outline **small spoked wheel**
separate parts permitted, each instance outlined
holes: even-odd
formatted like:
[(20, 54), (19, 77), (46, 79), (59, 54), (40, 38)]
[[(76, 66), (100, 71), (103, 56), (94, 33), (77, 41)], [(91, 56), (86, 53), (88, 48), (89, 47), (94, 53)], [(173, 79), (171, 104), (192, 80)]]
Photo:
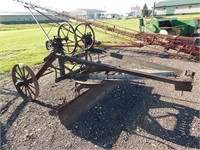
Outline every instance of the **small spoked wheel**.
[(53, 44), (52, 46), (53, 41), (51, 40), (47, 40), (45, 43), (46, 49), (50, 52), (54, 51), (53, 50)]
[(66, 54), (71, 54), (75, 52), (77, 45), (77, 41), (75, 33), (75, 31), (72, 25), (66, 22), (64, 23), (63, 23), (59, 26), (58, 31), (58, 36), (61, 37), (63, 46), (63, 50), (64, 49)]
[(83, 50), (88, 50), (92, 48), (95, 42), (95, 35), (93, 30), (89, 23), (81, 23), (77, 25), (75, 29), (76, 37), (77, 35), (77, 43), (78, 47), (79, 47)]
[(39, 86), (38, 81), (34, 73), (33, 72), (27, 65), (23, 64), (15, 64), (12, 70), (12, 78), (14, 85), (16, 88), (18, 92), (23, 98), (27, 98), (31, 100), (32, 100), (36, 99), (39, 94)]

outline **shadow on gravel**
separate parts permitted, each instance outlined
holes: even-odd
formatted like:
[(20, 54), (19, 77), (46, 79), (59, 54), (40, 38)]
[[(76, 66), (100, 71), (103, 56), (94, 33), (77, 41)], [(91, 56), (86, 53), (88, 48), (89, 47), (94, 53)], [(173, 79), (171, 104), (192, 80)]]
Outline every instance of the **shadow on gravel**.
[(54, 106), (54, 105), (43, 102), (39, 100), (33, 100), (32, 103), (35, 103), (43, 107), (49, 108), (50, 109), (48, 113), (49, 113), (49, 115), (53, 116), (57, 116), (57, 110), (62, 104)]
[[(136, 134), (136, 128), (139, 127), (145, 130), (152, 135), (157, 136), (164, 140), (169, 141), (182, 146), (193, 148), (199, 148), (199, 141), (198, 137), (190, 135), (190, 127), (194, 117), (199, 117), (199, 111), (193, 109), (185, 106), (167, 102), (160, 101), (160, 95), (152, 94), (152, 88), (139, 85), (128, 84), (124, 84), (118, 88), (103, 100), (97, 104), (81, 118), (68, 129), (75, 135), (85, 139), (103, 148), (111, 148), (116, 142), (119, 138), (123, 138), (124, 141), (128, 140), (129, 136), (125, 136), (119, 137), (123, 130), (127, 135)], [(159, 122), (155, 119), (168, 117), (170, 116), (175, 116), (177, 120), (177, 124), (175, 126), (173, 130), (168, 130), (161, 126)], [(177, 110), (178, 114), (169, 113), (165, 116), (159, 116), (160, 114), (159, 112), (157, 117), (152, 117), (149, 113), (149, 109), (156, 109), (158, 108), (168, 108)], [(156, 141), (163, 144), (167, 144), (161, 141), (160, 141), (139, 135), (140, 136)]]
[[(30, 101), (28, 99), (24, 98), (21, 103), (17, 106), (15, 108), (10, 115), (5, 123), (0, 122), (0, 127), (1, 133), (0, 135), (1, 139), (0, 146), (1, 144), (0, 150), (3, 150), (5, 145), (7, 144), (7, 134), (10, 128), (17, 119), (20, 114), (24, 109), (26, 106)], [(2, 87), (1, 86), (0, 91), (1, 96), (5, 95), (7, 98), (7, 96), (11, 97), (6, 104), (1, 107), (0, 110), (0, 115), (2, 115), (7, 112), (10, 106), (14, 104), (19, 97), (21, 98), (21, 96), (16, 91), (8, 89)], [(44, 107), (50, 108), (49, 114), (53, 116), (56, 116), (57, 114), (57, 108), (61, 105), (55, 106), (51, 105), (38, 100), (33, 100), (32, 102)]]
[[(7, 133), (10, 127), (11, 127), (18, 117), (28, 103), (29, 101), (24, 99), (23, 100), (15, 109), (8, 118), (5, 124), (4, 125), (1, 121), (0, 123), (1, 133), (1, 145), (0, 149), (4, 150), (4, 145), (8, 144), (7, 143)], [(16, 91), (8, 89), (1, 87), (0, 93), (3, 98), (3, 95), (8, 95), (12, 98), (9, 100), (8, 99), (8, 103), (7, 103), (1, 107), (0, 111), (0, 115), (4, 114), (9, 108), (16, 100), (17, 99), (20, 97), (18, 93)]]
[[(185, 106), (167, 102), (160, 101), (160, 95), (152, 93), (152, 88), (140, 85), (129, 84), (125, 83), (114, 91), (103, 100), (95, 105), (90, 111), (76, 122), (68, 129), (75, 135), (85, 139), (103, 148), (112, 148), (119, 138), (123, 138), (123, 141), (127, 141), (132, 134), (135, 134), (144, 138), (156, 141), (163, 144), (167, 144), (164, 142), (140, 135), (136, 131), (137, 127), (140, 127), (148, 133), (161, 138), (161, 139), (183, 146), (193, 148), (199, 148), (199, 137), (190, 135), (190, 130), (192, 122), (195, 117), (199, 117), (199, 111)], [(5, 123), (0, 122), (1, 130), (1, 150), (7, 142), (6, 136), (9, 129), (17, 119), (20, 114), (28, 103), (28, 100), (23, 100), (15, 109), (9, 117)], [(6, 94), (11, 96), (9, 103), (1, 108), (1, 114), (5, 113), (13, 102), (20, 96), (16, 92), (8, 89), (3, 89), (0, 94)], [(169, 130), (163, 127), (157, 120), (161, 118), (161, 119), (165, 119), (170, 116), (175, 117), (177, 122), (173, 130)], [(52, 111), (49, 112), (50, 115), (56, 115), (58, 106), (54, 106), (50, 104), (45, 103), (38, 100), (33, 101), (33, 102), (44, 107), (50, 108)], [(159, 110), (156, 117), (151, 115), (148, 110), (156, 109), (165, 109), (167, 108), (172, 109), (177, 111), (178, 113), (169, 112), (168, 111), (166, 115), (162, 115), (162, 110)], [(126, 135), (121, 136), (122, 130)]]
[(132, 53), (135, 52), (133, 53), (149, 56), (153, 56), (161, 58), (177, 60), (181, 60), (197, 62), (199, 63), (200, 57), (198, 56), (191, 56), (188, 54), (180, 53), (177, 55), (175, 55), (176, 53), (173, 54), (166, 51), (165, 53), (163, 50), (160, 50), (154, 51), (150, 50), (141, 48), (142, 49), (131, 49), (125, 48), (127, 49), (122, 48), (118, 48), (118, 50), (124, 52), (122, 51), (127, 51)]

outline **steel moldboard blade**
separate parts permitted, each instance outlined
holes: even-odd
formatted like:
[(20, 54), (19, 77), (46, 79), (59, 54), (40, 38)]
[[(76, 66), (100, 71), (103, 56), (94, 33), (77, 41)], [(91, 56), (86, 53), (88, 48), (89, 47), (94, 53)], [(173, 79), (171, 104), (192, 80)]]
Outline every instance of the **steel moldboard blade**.
[(65, 127), (69, 127), (71, 125), (76, 121), (83, 115), (98, 102), (115, 89), (118, 85), (122, 84), (122, 81), (103, 81), (101, 84), (101, 86), (95, 86), (91, 88), (76, 98), (60, 107), (58, 110), (58, 115), (61, 122)]

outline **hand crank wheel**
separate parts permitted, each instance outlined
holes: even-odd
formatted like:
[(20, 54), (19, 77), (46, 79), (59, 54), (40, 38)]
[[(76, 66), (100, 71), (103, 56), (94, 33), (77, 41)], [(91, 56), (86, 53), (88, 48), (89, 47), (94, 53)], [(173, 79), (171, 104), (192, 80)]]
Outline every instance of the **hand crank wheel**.
[(54, 51), (53, 50), (53, 46), (52, 45), (53, 41), (51, 40), (47, 40), (45, 43), (46, 49), (50, 52)]
[(35, 75), (31, 69), (26, 65), (24, 64), (15, 64), (12, 70), (12, 79), (15, 86), (19, 94), (23, 97), (30, 98), (30, 100), (36, 99), (39, 94), (39, 86), (38, 81)]
[(75, 52), (77, 45), (77, 41), (75, 33), (75, 31), (72, 25), (66, 22), (65, 22), (61, 24), (58, 29), (58, 36), (62, 38), (63, 40), (62, 39), (63, 49), (64, 49), (66, 54), (73, 54), (71, 53)]
[(75, 29), (76, 37), (77, 35), (77, 43), (78, 47), (79, 47), (83, 50), (88, 50), (92, 48), (95, 42), (95, 35), (93, 30), (89, 23), (81, 23), (77, 25)]

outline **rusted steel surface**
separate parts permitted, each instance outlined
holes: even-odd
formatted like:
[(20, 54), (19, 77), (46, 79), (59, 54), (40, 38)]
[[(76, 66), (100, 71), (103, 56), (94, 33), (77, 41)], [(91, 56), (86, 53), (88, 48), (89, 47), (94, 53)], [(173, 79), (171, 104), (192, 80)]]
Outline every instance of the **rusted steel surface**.
[(138, 48), (144, 47), (144, 44), (137, 42), (120, 42), (106, 41), (100, 41), (95, 43), (95, 47), (103, 48), (107, 48), (120, 47), (140, 47)]
[(103, 81), (101, 84), (97, 85), (90, 85), (91, 88), (73, 100), (65, 104), (58, 109), (58, 115), (61, 122), (61, 123), (67, 127), (68, 127), (75, 122), (79, 118), (83, 115), (98, 102), (104, 98), (107, 95), (114, 90), (117, 86), (121, 84), (123, 82), (115, 81)]
[(183, 72), (182, 70), (176, 68), (165, 66), (158, 64), (146, 61), (141, 60), (136, 58), (133, 58), (133, 57), (120, 54), (111, 52), (111, 53), (106, 52), (108, 53), (104, 54), (115, 58), (118, 59), (130, 62), (131, 63), (133, 63), (139, 65), (146, 66), (146, 67), (155, 69), (159, 70), (163, 70), (172, 71), (176, 73), (176, 76), (180, 76)]
[[(129, 70), (121, 68), (114, 66), (111, 65), (94, 62), (84, 60), (77, 58), (65, 56), (59, 56), (61, 57), (67, 61), (79, 63), (77, 64), (84, 64), (87, 66), (93, 67), (97, 68), (97, 70), (101, 69), (107, 71), (115, 71), (121, 73), (123, 73), (136, 76), (143, 77), (149, 79), (155, 80), (168, 83), (173, 84), (175, 85), (175, 89), (177, 90), (181, 90), (181, 88), (185, 91), (191, 91), (192, 89), (192, 84), (194, 76), (194, 72), (186, 71), (184, 71), (188, 73), (187, 74), (183, 74), (178, 78), (173, 79), (156, 75), (155, 75), (148, 73), (135, 70)], [(72, 74), (71, 77), (72, 78), (76, 78), (76, 75)], [(181, 87), (177, 89), (176, 88), (176, 87)]]
[(199, 56), (200, 54), (200, 38), (194, 37), (177, 36), (171, 35), (165, 35), (159, 34), (149, 33), (141, 32), (143, 33), (136, 34), (135, 37), (140, 40), (145, 42), (147, 46), (148, 45), (158, 45), (163, 46), (166, 50), (173, 49), (177, 51), (177, 53), (182, 52), (195, 56)]

